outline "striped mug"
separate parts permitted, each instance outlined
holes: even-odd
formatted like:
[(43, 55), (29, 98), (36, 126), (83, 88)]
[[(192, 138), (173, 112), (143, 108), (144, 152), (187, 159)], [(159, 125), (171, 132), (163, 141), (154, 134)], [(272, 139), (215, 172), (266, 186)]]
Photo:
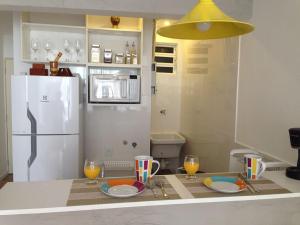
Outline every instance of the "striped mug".
[[(160, 164), (157, 160), (153, 160), (153, 157), (149, 156), (136, 156), (135, 159), (135, 169), (136, 177), (139, 182), (146, 183), (148, 179), (148, 178), (152, 178), (158, 171), (160, 166)], [(151, 174), (152, 168), (152, 164), (155, 163), (158, 165), (158, 166), (156, 170), (153, 174)]]
[(252, 154), (248, 154), (244, 155), (244, 164), (245, 168), (246, 176), (247, 179), (256, 180), (261, 176), (266, 169), (266, 164), (262, 161), (262, 157), (258, 155)]

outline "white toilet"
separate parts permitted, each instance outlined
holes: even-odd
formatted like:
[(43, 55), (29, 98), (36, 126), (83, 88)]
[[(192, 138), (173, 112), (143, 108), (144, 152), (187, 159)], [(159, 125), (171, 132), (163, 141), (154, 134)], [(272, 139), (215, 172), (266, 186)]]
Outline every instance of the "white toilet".
[(179, 158), (181, 149), (183, 145), (186, 141), (184, 137), (177, 133), (152, 133), (151, 136), (151, 154), (154, 158), (159, 160), (161, 164), (161, 169), (170, 169), (174, 174), (179, 165)]

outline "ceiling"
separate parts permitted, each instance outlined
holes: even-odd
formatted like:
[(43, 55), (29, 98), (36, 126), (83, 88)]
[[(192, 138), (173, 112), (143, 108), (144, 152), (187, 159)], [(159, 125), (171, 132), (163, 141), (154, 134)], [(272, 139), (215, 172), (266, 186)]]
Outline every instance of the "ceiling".
[[(109, 15), (130, 16), (149, 18), (172, 18), (176, 19), (179, 18), (192, 8), (196, 4), (198, 0), (50, 0), (28, 0), (24, 1), (16, 0), (0, 0), (0, 10), (23, 11), (30, 11), (51, 12), (81, 14)], [(219, 5), (221, 9), (231, 16), (243, 20), (249, 20), (252, 15), (253, 0), (214, 0)]]

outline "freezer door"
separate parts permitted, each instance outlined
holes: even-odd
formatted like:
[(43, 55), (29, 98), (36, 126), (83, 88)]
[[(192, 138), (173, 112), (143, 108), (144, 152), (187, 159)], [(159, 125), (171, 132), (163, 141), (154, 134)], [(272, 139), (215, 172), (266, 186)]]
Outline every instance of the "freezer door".
[(13, 134), (31, 134), (31, 125), (28, 118), (28, 109), (36, 121), (37, 127), (37, 134), (79, 134), (79, 81), (77, 77), (32, 76), (15, 76), (12, 79), (12, 87), (13, 101), (12, 105), (13, 117)]
[(31, 136), (19, 136), (13, 135), (13, 167), (14, 181), (38, 181), (60, 179), (71, 179), (78, 178), (82, 168), (79, 168), (80, 159), (79, 156), (79, 135), (54, 135), (48, 136), (44, 135), (40, 136), (36, 136), (37, 144), (37, 154), (28, 170), (28, 161), (31, 155)]

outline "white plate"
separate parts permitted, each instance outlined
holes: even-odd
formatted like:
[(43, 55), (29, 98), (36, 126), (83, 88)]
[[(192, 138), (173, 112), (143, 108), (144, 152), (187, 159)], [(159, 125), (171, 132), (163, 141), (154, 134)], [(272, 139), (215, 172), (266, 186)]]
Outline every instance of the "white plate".
[(215, 181), (211, 183), (210, 188), (216, 191), (226, 193), (237, 193), (241, 191), (239, 186), (233, 183), (224, 181)]
[(114, 197), (129, 197), (134, 196), (138, 194), (138, 189), (136, 187), (128, 185), (116, 185), (118, 186), (114, 186), (108, 189), (108, 194)]

